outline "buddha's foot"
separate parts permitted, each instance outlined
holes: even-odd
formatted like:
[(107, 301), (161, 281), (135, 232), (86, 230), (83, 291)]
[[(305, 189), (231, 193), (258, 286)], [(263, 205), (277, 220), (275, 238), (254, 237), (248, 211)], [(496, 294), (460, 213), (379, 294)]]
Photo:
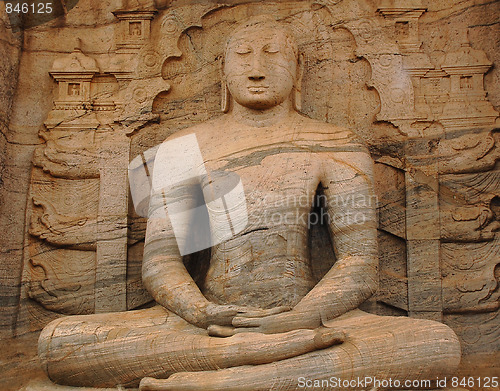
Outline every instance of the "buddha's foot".
[(302, 329), (279, 334), (244, 333), (240, 333), (228, 338), (216, 338), (212, 340), (214, 343), (213, 347), (217, 346), (223, 348), (224, 356), (227, 357), (227, 362), (219, 362), (219, 367), (224, 368), (247, 365), (252, 365), (269, 363), (293, 357), (313, 351), (326, 348), (343, 342), (345, 337), (343, 332), (332, 328), (322, 327), (314, 330)]
[[(140, 383), (139, 391), (223, 391), (235, 390), (242, 391), (255, 391), (254, 385), (246, 385), (244, 379), (225, 379), (226, 373), (220, 378), (218, 371), (210, 371), (208, 372), (190, 372), (174, 374), (170, 378), (166, 379), (143, 378)], [(224, 372), (231, 371), (231, 369), (225, 369)], [(258, 391), (263, 390), (259, 386)], [(238, 369), (243, 368), (247, 367), (238, 367)]]
[(314, 338), (315, 346), (316, 344), (316, 349), (321, 349), (329, 347), (344, 342), (346, 337), (344, 332), (333, 328), (326, 327), (322, 327), (315, 330), (316, 334)]
[(171, 382), (167, 379), (158, 379), (147, 377), (141, 380), (139, 388), (140, 391), (154, 391), (171, 390), (170, 386)]
[(291, 387), (283, 387), (283, 380), (274, 377), (274, 370), (268, 364), (260, 366), (244, 366), (213, 371), (201, 372), (187, 372), (174, 374), (167, 379), (161, 380), (162, 379), (145, 378), (140, 382), (139, 391), (267, 391), (273, 388), (274, 383), (279, 383), (282, 390), (295, 390), (298, 388), (290, 384)]
[[(235, 367), (242, 368), (246, 365), (266, 364), (301, 355), (313, 351), (326, 348), (344, 341), (345, 337), (344, 332), (330, 328), (322, 327), (314, 330), (297, 330), (281, 334), (240, 333), (228, 338), (214, 339), (215, 345), (226, 344), (228, 361), (221, 368)], [(188, 372), (175, 374), (166, 379), (156, 379), (148, 377), (142, 379), (139, 389), (141, 391), (161, 391), (184, 390), (194, 391), (199, 390), (218, 389), (219, 385), (214, 384), (212, 388), (209, 383), (218, 383), (218, 370), (217, 371)]]

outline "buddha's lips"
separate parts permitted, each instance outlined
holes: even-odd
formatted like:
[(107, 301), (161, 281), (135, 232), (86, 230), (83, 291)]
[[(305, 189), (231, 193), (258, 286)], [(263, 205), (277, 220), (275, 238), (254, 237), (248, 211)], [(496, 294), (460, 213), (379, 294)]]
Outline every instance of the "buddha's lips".
[(255, 93), (262, 93), (266, 91), (269, 87), (267, 86), (249, 86), (248, 89), (250, 92)]

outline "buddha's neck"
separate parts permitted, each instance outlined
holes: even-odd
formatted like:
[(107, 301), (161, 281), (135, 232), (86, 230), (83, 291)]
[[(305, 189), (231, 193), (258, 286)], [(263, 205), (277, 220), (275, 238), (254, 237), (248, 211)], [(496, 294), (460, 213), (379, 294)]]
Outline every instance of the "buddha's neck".
[(270, 127), (280, 123), (290, 117), (293, 112), (293, 108), (291, 102), (288, 100), (281, 104), (268, 109), (258, 110), (253, 109), (234, 103), (231, 114), (234, 121), (252, 127)]

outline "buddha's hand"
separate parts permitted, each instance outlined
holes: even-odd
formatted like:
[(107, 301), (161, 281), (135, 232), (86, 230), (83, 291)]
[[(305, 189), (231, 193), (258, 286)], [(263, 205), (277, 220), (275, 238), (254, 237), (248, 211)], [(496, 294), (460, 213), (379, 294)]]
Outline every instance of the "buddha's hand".
[(239, 314), (233, 318), (232, 325), (234, 328), (234, 333), (247, 332), (258, 332), (268, 334), (281, 333), (301, 329), (315, 329), (321, 326), (321, 321), (319, 317), (312, 314), (299, 312), (299, 311), (293, 309), (288, 311), (259, 317), (257, 316), (249, 316), (249, 314)]
[(247, 307), (235, 305), (222, 305), (210, 303), (202, 309), (200, 315), (201, 319), (200, 323), (206, 328), (212, 325), (228, 326), (232, 324), (232, 320), (239, 313), (244, 313), (251, 309)]
[(207, 328), (212, 325), (227, 326), (231, 326), (233, 319), (237, 316), (261, 317), (279, 313), (285, 311), (289, 310), (289, 307), (277, 307), (272, 309), (264, 310), (248, 306), (230, 305), (220, 305), (218, 304), (210, 303), (201, 310), (200, 316), (200, 324)]
[(234, 322), (236, 318), (245, 319), (261, 319), (268, 318), (272, 316), (284, 313), (288, 313), (290, 311), (290, 307), (281, 306), (270, 309), (261, 309), (242, 306), (209, 304), (209, 308), (207, 308), (207, 312), (211, 312), (211, 315), (207, 317), (209, 335), (220, 337), (228, 337), (240, 332), (250, 332), (255, 331), (244, 327), (240, 329), (233, 327)]

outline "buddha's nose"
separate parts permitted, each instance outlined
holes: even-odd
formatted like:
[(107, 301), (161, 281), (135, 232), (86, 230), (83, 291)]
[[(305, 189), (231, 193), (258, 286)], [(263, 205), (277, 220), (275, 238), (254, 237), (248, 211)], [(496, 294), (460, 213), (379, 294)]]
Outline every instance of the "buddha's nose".
[(258, 56), (255, 56), (251, 63), (251, 69), (248, 76), (250, 80), (255, 81), (260, 81), (265, 79), (265, 74), (260, 60)]
[(265, 76), (261, 74), (257, 73), (254, 73), (249, 76), (249, 78), (250, 80), (255, 81), (260, 81), (265, 79)]

